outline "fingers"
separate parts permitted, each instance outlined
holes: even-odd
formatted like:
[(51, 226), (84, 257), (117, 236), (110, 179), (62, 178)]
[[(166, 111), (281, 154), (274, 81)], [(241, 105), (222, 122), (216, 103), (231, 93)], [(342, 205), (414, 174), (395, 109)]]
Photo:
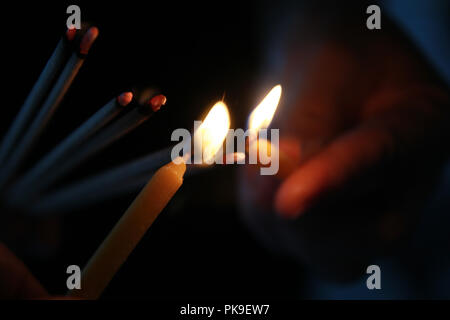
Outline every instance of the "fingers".
[[(339, 136), (321, 151), (308, 160), (284, 181), (277, 193), (275, 199), (275, 207), (281, 215), (293, 218), (297, 217), (319, 201), (327, 193), (340, 188), (367, 171), (382, 163), (396, 161), (398, 171), (409, 165), (415, 165), (417, 170), (412, 169), (411, 176), (416, 170), (423, 171), (427, 166), (432, 167), (439, 161), (439, 157), (433, 158), (435, 154), (444, 155), (447, 151), (442, 149), (442, 141), (448, 141), (449, 132), (447, 126), (449, 117), (447, 96), (441, 94), (440, 90), (432, 90), (427, 87), (418, 87), (413, 91), (404, 90), (402, 94), (380, 101), (375, 99), (379, 105), (387, 106), (385, 110), (381, 110), (364, 119), (363, 123), (350, 131)], [(371, 183), (366, 181), (366, 185)]]
[(12, 253), (8, 249), (4, 244), (0, 243), (0, 298), (7, 299), (29, 299), (44, 298), (48, 296), (46, 291), (34, 277), (23, 263)]
[(320, 200), (321, 196), (334, 189), (338, 188), (347, 182), (359, 173), (372, 166), (393, 152), (393, 139), (387, 130), (380, 128), (367, 126), (358, 128), (351, 132), (343, 135), (337, 139), (315, 156), (310, 159), (290, 175), (283, 183), (277, 192), (275, 199), (275, 206), (277, 211), (283, 216), (293, 218), (297, 217)]
[(283, 179), (287, 177), (299, 166), (301, 158), (301, 151), (300, 142), (298, 139), (291, 137), (285, 137), (280, 139), (278, 148), (279, 164), (279, 170), (277, 174), (277, 178)]

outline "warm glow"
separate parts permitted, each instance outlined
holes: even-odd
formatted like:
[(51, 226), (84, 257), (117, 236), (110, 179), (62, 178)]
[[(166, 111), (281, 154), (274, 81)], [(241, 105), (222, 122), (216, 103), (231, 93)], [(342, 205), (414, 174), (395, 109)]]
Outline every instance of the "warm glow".
[(277, 108), (281, 95), (282, 90), (281, 85), (276, 85), (266, 96), (256, 108), (252, 112), (249, 117), (249, 129), (253, 131), (257, 131), (268, 128), (271, 122)]
[(246, 157), (245, 153), (239, 152), (235, 152), (233, 153), (229, 153), (225, 155), (224, 159), (224, 163), (226, 164), (231, 163), (229, 164), (237, 163), (241, 161), (245, 161)]
[(194, 140), (198, 139), (202, 139), (203, 162), (208, 162), (212, 160), (220, 149), (227, 135), (230, 125), (230, 119), (228, 109), (224, 102), (220, 101), (213, 106), (200, 126), (194, 133)]

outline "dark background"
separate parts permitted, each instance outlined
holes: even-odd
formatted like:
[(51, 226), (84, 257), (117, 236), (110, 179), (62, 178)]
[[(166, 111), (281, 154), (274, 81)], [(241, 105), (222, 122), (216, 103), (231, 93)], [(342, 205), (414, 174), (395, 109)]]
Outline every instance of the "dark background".
[[(27, 3), (17, 2), (2, 3), (2, 74), (3, 82), (0, 135), (6, 131), (66, 28), (66, 7), (72, 3), (81, 6), (82, 20), (99, 27), (100, 35), (63, 102), (21, 172), (25, 171), (69, 133), (113, 97), (133, 86), (151, 86), (157, 88), (168, 97), (168, 103), (153, 118), (75, 170), (62, 184), (69, 183), (170, 145), (171, 132), (177, 128), (191, 128), (217, 100), (224, 98), (230, 110), (232, 128), (244, 128), (246, 119), (250, 111), (274, 83), (264, 63), (272, 44), (269, 38), (274, 22), (279, 20), (281, 7), (290, 8), (289, 1), (258, 1), (186, 2), (150, 1)], [(307, 290), (308, 277), (300, 265), (263, 248), (243, 223), (236, 204), (236, 166), (215, 167), (205, 172), (187, 177), (182, 187), (142, 240), (105, 291), (103, 298), (179, 298), (266, 297), (270, 298), (311, 297)], [(66, 292), (67, 266), (73, 264), (84, 265), (135, 197), (138, 190), (96, 204), (79, 208), (67, 207), (56, 218), (33, 219), (15, 214), (0, 216), (0, 237), (26, 264), (52, 295), (62, 295)], [(406, 28), (407, 34), (427, 55), (448, 82), (450, 73), (446, 33), (434, 28), (438, 22), (443, 26), (448, 26), (448, 1), (399, 1), (386, 1), (397, 10), (396, 21)], [(446, 192), (437, 195), (445, 202), (428, 209), (426, 215), (432, 223), (424, 224), (426, 231), (420, 243), (426, 253), (430, 252), (438, 272), (433, 271), (437, 281), (426, 285), (437, 287), (448, 296), (448, 269), (443, 261), (448, 255), (446, 224), (433, 217), (433, 212), (447, 217), (450, 169), (444, 177)], [(321, 3), (305, 1), (318, 7), (320, 14), (334, 16), (338, 11), (322, 9)], [(336, 292), (325, 286), (326, 297), (341, 297), (341, 287)], [(395, 284), (409, 281), (395, 277), (383, 283)], [(339, 8), (343, 2), (334, 2), (334, 7)], [(414, 279), (425, 284), (426, 278)]]
[[(189, 128), (218, 100), (224, 97), (231, 114), (231, 127), (244, 127), (247, 115), (268, 88), (261, 85), (261, 70), (262, 44), (265, 39), (261, 18), (263, 7), (259, 2), (191, 2), (120, 1), (116, 2), (78, 2), (82, 19), (99, 27), (100, 35), (73, 84), (23, 170), (34, 162), (111, 98), (133, 86), (154, 86), (167, 96), (168, 104), (145, 124), (77, 169), (66, 182), (100, 171), (169, 145), (171, 132), (179, 127)], [(258, 244), (241, 221), (235, 205), (234, 167), (219, 167), (189, 178), (134, 251), (104, 293), (103, 298), (118, 297), (299, 297), (301, 268), (289, 260), (270, 254)], [(57, 218), (45, 219), (18, 218), (6, 226), (2, 238), (29, 267), (51, 294), (62, 294), (66, 291), (67, 266), (73, 264), (83, 266), (137, 194), (131, 193), (95, 205), (75, 210), (69, 207)], [(31, 3), (11, 2), (2, 6), (3, 100), (0, 130), (4, 134), (64, 31), (67, 17), (66, 8), (70, 3)]]

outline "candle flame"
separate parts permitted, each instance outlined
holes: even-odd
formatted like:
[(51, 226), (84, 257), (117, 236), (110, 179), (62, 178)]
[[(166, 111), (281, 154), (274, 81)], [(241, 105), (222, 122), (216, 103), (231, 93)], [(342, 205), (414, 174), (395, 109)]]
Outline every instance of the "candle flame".
[(249, 117), (249, 129), (256, 132), (261, 129), (265, 129), (269, 127), (278, 105), (281, 95), (282, 90), (281, 85), (277, 85), (271, 89), (271, 90), (265, 97), (261, 102), (252, 112)]
[(219, 100), (211, 109), (203, 121), (194, 134), (194, 139), (202, 139), (203, 162), (210, 162), (221, 148), (226, 137), (230, 126), (230, 119), (228, 109), (225, 103)]

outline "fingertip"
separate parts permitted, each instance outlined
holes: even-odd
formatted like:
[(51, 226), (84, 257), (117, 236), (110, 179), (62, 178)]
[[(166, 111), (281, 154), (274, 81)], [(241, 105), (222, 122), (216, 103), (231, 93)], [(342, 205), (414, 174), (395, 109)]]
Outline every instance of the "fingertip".
[(284, 181), (279, 188), (275, 196), (275, 210), (282, 216), (288, 218), (296, 218), (300, 216), (310, 207), (315, 203), (326, 186), (327, 180), (327, 171), (318, 164), (320, 163), (309, 163), (299, 168), (289, 176)]
[(301, 200), (299, 197), (300, 191), (302, 187), (301, 184), (296, 183), (292, 183), (289, 177), (280, 187), (277, 192), (275, 196), (275, 209), (278, 214), (283, 217), (293, 219), (299, 216), (302, 211), (302, 207)]
[(298, 177), (299, 173), (295, 169), (299, 166), (301, 159), (301, 145), (299, 139), (292, 137), (282, 137), (279, 142), (280, 166), (279, 176), (286, 178), (278, 190), (275, 196), (275, 211), (281, 216), (285, 218), (293, 219), (297, 217), (301, 214), (301, 200), (299, 199), (299, 195), (303, 187), (302, 184), (301, 177)]
[(299, 139), (298, 139), (291, 137), (282, 137), (284, 138), (280, 138), (279, 144), (279, 148), (280, 152), (285, 154), (289, 157), (291, 161), (297, 164), (300, 162), (301, 158), (301, 148)]
[(277, 176), (278, 178), (283, 179), (287, 178), (300, 164), (301, 160), (301, 148), (300, 141), (295, 138), (283, 137), (285, 138), (280, 139), (278, 147), (279, 166), (279, 170)]

